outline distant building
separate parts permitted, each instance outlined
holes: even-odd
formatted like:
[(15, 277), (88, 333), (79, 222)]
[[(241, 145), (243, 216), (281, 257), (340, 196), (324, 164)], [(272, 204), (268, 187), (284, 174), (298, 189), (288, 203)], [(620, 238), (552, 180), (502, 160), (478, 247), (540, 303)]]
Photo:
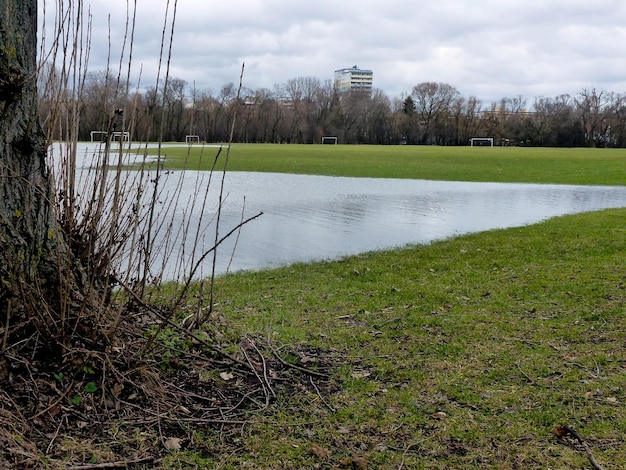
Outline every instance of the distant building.
[(334, 74), (334, 86), (337, 91), (342, 92), (347, 92), (354, 91), (371, 93), (373, 82), (373, 70), (361, 70), (356, 65), (351, 68), (347, 68), (336, 70)]

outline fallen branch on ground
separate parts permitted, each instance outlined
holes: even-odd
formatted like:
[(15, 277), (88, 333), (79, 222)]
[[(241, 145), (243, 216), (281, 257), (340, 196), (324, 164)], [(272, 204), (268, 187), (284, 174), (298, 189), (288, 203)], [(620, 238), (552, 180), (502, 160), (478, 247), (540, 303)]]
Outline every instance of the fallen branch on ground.
[(586, 442), (572, 427), (567, 425), (563, 426), (559, 424), (555, 429), (555, 433), (559, 438), (568, 437), (572, 437), (578, 441), (578, 442), (583, 448), (588, 458), (594, 469), (599, 470), (603, 470), (603, 468), (595, 459), (588, 444)]

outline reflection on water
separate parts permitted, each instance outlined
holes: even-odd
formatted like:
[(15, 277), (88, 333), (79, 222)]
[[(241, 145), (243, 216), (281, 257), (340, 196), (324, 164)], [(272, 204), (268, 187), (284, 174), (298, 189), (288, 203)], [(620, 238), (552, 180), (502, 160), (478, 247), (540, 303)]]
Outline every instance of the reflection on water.
[[(263, 211), (263, 215), (245, 226), (237, 239), (236, 250), (231, 263), (231, 254), (236, 240), (233, 236), (218, 249), (217, 272), (224, 273), (230, 264), (230, 270), (257, 269), (296, 262), (326, 259), (373, 250), (427, 242), (465, 233), (530, 224), (555, 216), (614, 207), (626, 207), (626, 187), (513, 184), (332, 177), (267, 173), (229, 172), (225, 179), (226, 199), (221, 212), (220, 236), (226, 233), (244, 218)], [(183, 215), (190, 218), (188, 226), (196, 227), (202, 206), (189, 204), (198, 188), (202, 193), (209, 180), (208, 174), (199, 180), (197, 174), (189, 172), (179, 187), (178, 175), (167, 180), (172, 186), (162, 193), (161, 202), (178, 195), (184, 206), (179, 211), (174, 226), (184, 226)], [(213, 174), (209, 191), (208, 206), (204, 207), (204, 222), (215, 214), (222, 174)], [(204, 249), (210, 248), (215, 238), (215, 226), (205, 225), (202, 243)], [(87, 168), (93, 160), (93, 150), (79, 153)], [(210, 272), (210, 258), (202, 269), (203, 274)], [(191, 247), (184, 247), (185, 256), (191, 257)], [(166, 260), (169, 270), (176, 260)]]
[[(427, 242), (465, 233), (530, 224), (550, 217), (605, 208), (626, 206), (626, 187), (603, 187), (452, 182), (413, 180), (352, 178), (259, 173), (231, 172), (226, 178), (229, 197), (224, 213), (227, 217), (226, 228), (240, 220), (242, 201), (245, 196), (247, 214), (263, 211), (264, 215), (245, 227), (239, 239), (231, 270), (260, 268), (296, 262), (332, 258), (372, 250)], [(221, 272), (225, 271), (229, 255), (222, 254)]]

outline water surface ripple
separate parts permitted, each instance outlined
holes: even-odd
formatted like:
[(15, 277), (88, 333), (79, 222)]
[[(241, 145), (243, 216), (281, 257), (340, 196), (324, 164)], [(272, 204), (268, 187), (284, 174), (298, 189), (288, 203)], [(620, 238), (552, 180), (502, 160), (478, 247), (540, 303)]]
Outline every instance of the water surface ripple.
[[(264, 215), (243, 228), (230, 270), (264, 268), (296, 262), (333, 258), (361, 252), (427, 242), (465, 233), (530, 224), (555, 216), (616, 207), (626, 207), (626, 187), (457, 182), (391, 179), (354, 178), (264, 173), (231, 172), (226, 175), (227, 202), (223, 210), (224, 231), (240, 219), (243, 200), (248, 215), (261, 211)], [(223, 256), (219, 271), (225, 270), (230, 255)], [(233, 246), (228, 244), (223, 253)]]
[[(228, 172), (224, 179), (225, 201), (222, 206), (219, 236), (225, 234), (244, 218), (263, 212), (261, 216), (245, 226), (237, 239), (233, 236), (219, 248), (216, 268), (217, 272), (260, 269), (293, 263), (336, 258), (346, 255), (413, 244), (421, 244), (465, 233), (532, 224), (551, 217), (607, 208), (626, 207), (626, 186), (593, 186), (460, 182), (394, 179), (358, 178), (247, 172)], [(196, 254), (211, 247), (215, 239), (215, 224), (208, 223), (216, 213), (222, 173), (215, 173), (209, 178), (209, 174), (170, 172), (162, 182), (166, 186), (160, 199), (161, 205), (178, 195), (183, 205), (174, 211), (174, 227), (196, 227), (202, 217), (201, 242)], [(79, 166), (86, 175), (97, 159), (98, 146), (81, 144), (78, 150)], [(192, 247), (188, 240), (189, 246), (181, 245), (180, 255), (169, 256), (166, 262), (166, 272), (173, 272), (177, 256), (192, 259)], [(194, 191), (204, 191), (209, 185), (208, 205), (184, 203), (193, 200)], [(209, 274), (212, 257), (208, 257), (200, 272)], [(236, 240), (236, 250), (231, 257)]]

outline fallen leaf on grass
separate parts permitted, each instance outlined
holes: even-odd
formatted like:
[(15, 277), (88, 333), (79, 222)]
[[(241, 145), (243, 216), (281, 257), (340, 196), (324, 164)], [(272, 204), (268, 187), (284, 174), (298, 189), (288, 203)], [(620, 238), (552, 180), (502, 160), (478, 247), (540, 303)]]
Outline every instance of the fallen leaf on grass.
[(112, 388), (112, 392), (115, 397), (118, 397), (123, 390), (124, 389), (124, 385), (121, 383), (115, 383)]
[(362, 470), (367, 470), (368, 462), (366, 458), (360, 455), (354, 455), (354, 456), (343, 459), (340, 462), (340, 466), (345, 468), (346, 467)]
[(316, 456), (321, 459), (326, 459), (330, 456), (331, 452), (327, 449), (322, 447), (315, 444), (311, 444), (311, 452)]
[(60, 412), (61, 412), (61, 407), (57, 405), (50, 408), (49, 413), (50, 417), (53, 418)]
[(432, 413), (431, 417), (438, 420), (442, 420), (446, 418), (447, 416), (448, 415), (444, 412), (439, 411), (441, 412)]
[(164, 447), (168, 450), (172, 451), (176, 451), (181, 450), (181, 439), (179, 438), (169, 438), (164, 441)]
[(351, 373), (352, 377), (356, 379), (361, 379), (369, 377), (371, 374), (371, 372), (369, 371), (360, 371), (356, 370)]
[(226, 381), (230, 381), (230, 380), (234, 379), (234, 374), (226, 372), (219, 373), (221, 378)]

